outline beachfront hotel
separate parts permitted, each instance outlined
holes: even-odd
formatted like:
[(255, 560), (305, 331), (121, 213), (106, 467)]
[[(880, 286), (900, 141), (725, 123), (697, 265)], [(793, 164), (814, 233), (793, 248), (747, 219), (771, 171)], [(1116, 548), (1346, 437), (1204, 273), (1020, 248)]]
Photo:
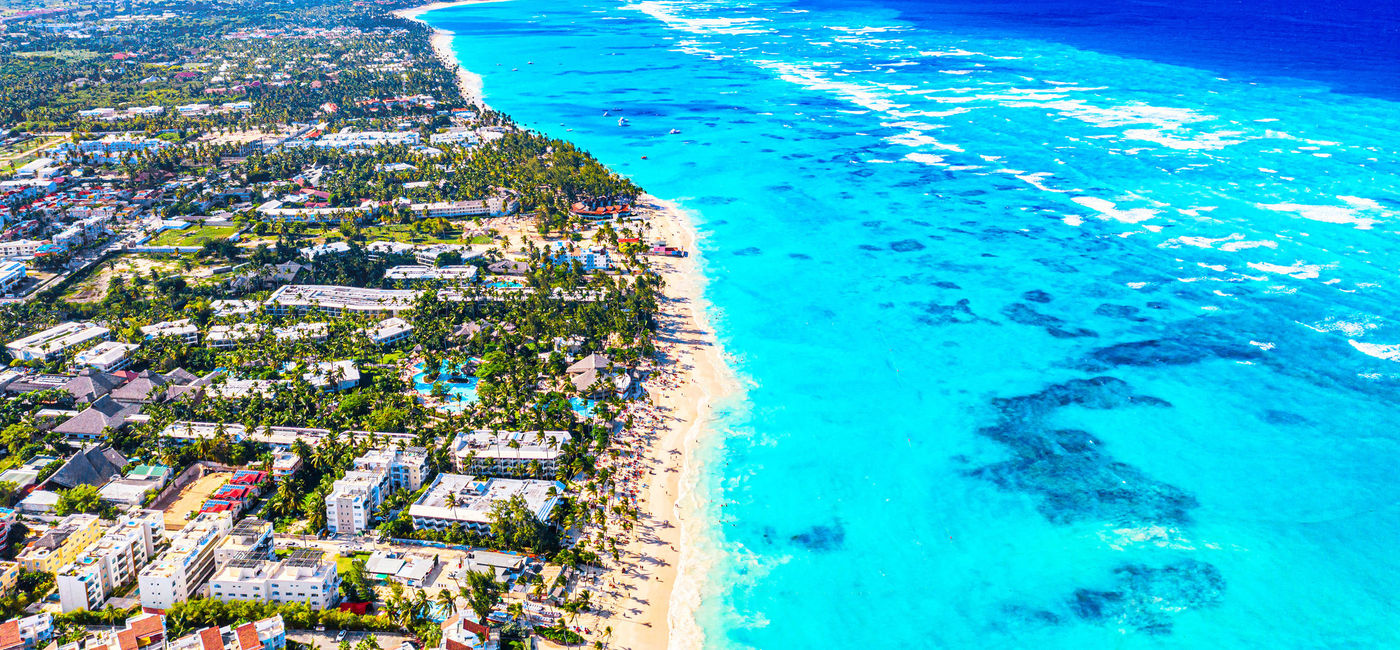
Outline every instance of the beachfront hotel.
[(416, 529), (445, 530), (458, 523), (466, 530), (486, 534), (490, 534), (491, 520), (490, 514), (494, 505), (517, 496), (523, 497), (529, 510), (542, 522), (547, 522), (552, 511), (564, 494), (565, 487), (562, 482), (546, 480), (527, 480), (500, 478), (479, 478), (467, 475), (442, 473), (408, 510)]
[(465, 474), (506, 477), (523, 475), (529, 472), (532, 464), (537, 464), (542, 476), (552, 476), (557, 472), (564, 447), (573, 437), (565, 431), (525, 432), (474, 430), (461, 433), (454, 439), (451, 451), (458, 471)]
[(232, 517), (228, 512), (216, 513), (200, 513), (183, 528), (172, 536), (170, 547), (163, 556), (140, 572), (138, 576), (141, 605), (146, 608), (164, 611), (175, 604), (201, 594), (201, 588), (215, 570), (215, 548), (232, 528)]
[(160, 511), (140, 510), (123, 517), (96, 543), (82, 552), (74, 561), (56, 575), (56, 584), (63, 613), (84, 609), (99, 611), (112, 592), (135, 579), (138, 570), (146, 564), (154, 553), (156, 547), (165, 537), (163, 515)]
[(169, 337), (176, 338), (188, 344), (197, 343), (200, 333), (198, 327), (193, 324), (189, 318), (170, 321), (164, 321), (141, 327), (140, 331), (147, 340), (163, 337)]
[(106, 340), (110, 335), (110, 330), (90, 322), (67, 322), (9, 343), (6, 347), (15, 359), (24, 361), (35, 360), (47, 362), (57, 357), (66, 351), (94, 340)]

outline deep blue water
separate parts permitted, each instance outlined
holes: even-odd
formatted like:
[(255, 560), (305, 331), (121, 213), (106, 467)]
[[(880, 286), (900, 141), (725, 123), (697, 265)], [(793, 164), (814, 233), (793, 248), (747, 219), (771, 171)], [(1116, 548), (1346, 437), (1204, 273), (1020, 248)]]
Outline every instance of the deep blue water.
[(1400, 646), (1400, 557), (1391, 548), (1400, 534), (1400, 429), (1395, 408), (1400, 367), (1395, 251), (1400, 202), (1400, 73), (1394, 5), (1353, 2), (1294, 6), (1253, 2), (789, 2), (548, 0), (446, 8), (425, 18), (455, 32), (460, 62), (484, 76), (487, 101), (532, 127), (575, 141), (658, 196), (675, 199), (696, 214), (720, 337), (750, 390), (724, 408), (703, 489), (712, 523), (706, 548), (717, 555), (698, 615), (708, 647), (1374, 648)]

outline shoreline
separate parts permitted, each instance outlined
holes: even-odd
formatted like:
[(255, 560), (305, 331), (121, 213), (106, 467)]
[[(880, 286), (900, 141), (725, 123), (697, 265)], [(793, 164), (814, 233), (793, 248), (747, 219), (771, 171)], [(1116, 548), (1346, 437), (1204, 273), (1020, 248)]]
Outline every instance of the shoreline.
[(452, 48), (452, 39), (456, 33), (434, 27), (419, 17), (423, 14), (440, 9), (457, 6), (507, 1), (508, 0), (457, 0), (449, 2), (435, 2), (428, 4), (394, 11), (390, 14), (403, 19), (419, 22), (427, 27), (431, 32), (429, 43), (436, 57), (450, 70), (454, 71), (461, 92), (467, 101), (486, 109), (490, 108), (484, 99), (483, 84), (481, 77), (467, 70), (459, 64)]
[[(636, 200), (649, 236), (687, 250), (688, 258), (653, 257), (651, 267), (665, 280), (657, 339), (658, 352), (667, 360), (645, 380), (646, 404), (636, 404), (629, 409), (654, 426), (638, 427), (636, 442), (646, 443), (637, 459), (645, 468), (637, 505), (641, 512), (616, 561), (604, 559), (605, 574), (581, 579), (575, 591), (587, 588), (595, 595), (585, 637), (620, 649), (668, 648), (686, 650), (703, 647), (703, 633), (695, 617), (701, 601), (704, 579), (716, 557), (703, 552), (702, 447), (715, 441), (708, 426), (715, 403), (741, 393), (741, 383), (726, 361), (711, 324), (697, 243), (699, 236), (689, 214), (674, 203), (644, 193)], [(451, 46), (454, 33), (431, 26), (419, 16), (446, 7), (506, 0), (461, 0), (434, 3), (393, 12), (395, 16), (424, 23), (433, 31), (429, 41), (437, 57), (455, 71), (463, 96), (486, 109), (482, 78), (459, 65)]]

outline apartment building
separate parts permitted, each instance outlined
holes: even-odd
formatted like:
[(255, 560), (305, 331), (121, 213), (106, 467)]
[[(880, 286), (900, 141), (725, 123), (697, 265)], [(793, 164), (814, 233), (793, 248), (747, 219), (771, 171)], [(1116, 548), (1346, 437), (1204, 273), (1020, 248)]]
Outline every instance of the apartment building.
[(37, 540), (29, 545), (17, 556), (16, 561), (26, 570), (57, 574), (63, 567), (75, 561), (80, 554), (98, 540), (102, 535), (102, 528), (98, 516), (85, 514), (74, 514), (66, 517)]
[(389, 476), (390, 491), (404, 490), (415, 491), (421, 488), (429, 470), (427, 449), (420, 447), (407, 447), (403, 449), (394, 448), (376, 449), (369, 451), (354, 461), (355, 469), (366, 472), (377, 473), (385, 473)]
[(118, 588), (135, 580), (138, 570), (148, 562), (165, 532), (162, 512), (144, 509), (123, 517), (96, 543), (82, 552), (74, 562), (66, 566), (55, 578), (62, 609), (65, 613), (80, 609), (100, 610), (110, 594)]
[(215, 548), (232, 528), (232, 516), (226, 512), (216, 513), (201, 513), (171, 537), (171, 545), (164, 555), (141, 571), (138, 576), (142, 607), (163, 611), (176, 603), (200, 594), (202, 588), (215, 569)]
[(253, 517), (249, 517), (237, 523), (218, 544), (215, 549), (215, 563), (217, 567), (224, 567), (234, 560), (247, 558), (274, 559), (273, 544), (273, 525), (269, 522)]
[(383, 500), (389, 486), (389, 474), (385, 471), (368, 471), (354, 470), (346, 473), (344, 477), (334, 483), (332, 493), (326, 497), (327, 519), (327, 527), (332, 534), (358, 534), (369, 528), (369, 523), (375, 510)]

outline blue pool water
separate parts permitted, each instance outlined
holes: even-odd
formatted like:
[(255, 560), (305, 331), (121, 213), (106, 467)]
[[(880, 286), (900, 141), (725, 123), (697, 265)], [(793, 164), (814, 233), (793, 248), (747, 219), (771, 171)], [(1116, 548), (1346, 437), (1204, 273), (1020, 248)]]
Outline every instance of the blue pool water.
[(708, 647), (1162, 648), (1363, 648), (1400, 646), (1400, 557), (1390, 549), (1400, 534), (1400, 433), (1395, 405), (1400, 372), (1394, 250), (1400, 213), (1400, 76), (1395, 7), (1386, 3), (1137, 3), (1081, 0), (689, 1), (539, 0), (447, 8), (425, 18), (460, 35), (453, 42), (463, 66), (483, 75), (487, 100), (529, 126), (577, 142), (660, 197), (675, 199), (695, 214), (720, 338), (750, 390), (721, 410), (709, 473), (701, 478), (715, 568), (707, 573), (698, 619)]
[(464, 374), (465, 368), (456, 366), (447, 360), (442, 360), (440, 367), (440, 374), (435, 381), (426, 381), (427, 375), (423, 361), (414, 365), (413, 369), (415, 373), (412, 377), (415, 389), (420, 395), (427, 396), (431, 394), (434, 383), (442, 383), (446, 395), (445, 404), (438, 408), (447, 412), (460, 413), (479, 399), (476, 388), (479, 381), (476, 377)]

